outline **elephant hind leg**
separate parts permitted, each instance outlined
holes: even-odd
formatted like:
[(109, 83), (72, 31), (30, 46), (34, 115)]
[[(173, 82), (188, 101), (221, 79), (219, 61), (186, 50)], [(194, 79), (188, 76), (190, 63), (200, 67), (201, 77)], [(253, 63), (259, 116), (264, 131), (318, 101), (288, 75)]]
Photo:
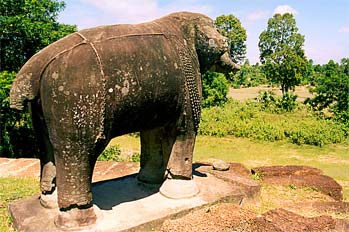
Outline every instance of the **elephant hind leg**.
[(72, 141), (68, 135), (60, 137), (54, 145), (55, 157), (57, 168), (58, 203), (60, 212), (55, 220), (56, 226), (64, 230), (67, 229), (82, 229), (87, 228), (95, 224), (97, 220), (97, 217), (93, 208), (91, 186), (93, 170), (96, 161), (95, 150), (95, 145), (92, 141), (84, 141), (83, 138)]
[(43, 206), (47, 208), (53, 208), (57, 207), (56, 181), (56, 169), (53, 151), (53, 147), (50, 141), (46, 124), (43, 115), (39, 100), (31, 103), (31, 111), (33, 127), (35, 132), (39, 147), (40, 151), (40, 186), (41, 194), (40, 201)]

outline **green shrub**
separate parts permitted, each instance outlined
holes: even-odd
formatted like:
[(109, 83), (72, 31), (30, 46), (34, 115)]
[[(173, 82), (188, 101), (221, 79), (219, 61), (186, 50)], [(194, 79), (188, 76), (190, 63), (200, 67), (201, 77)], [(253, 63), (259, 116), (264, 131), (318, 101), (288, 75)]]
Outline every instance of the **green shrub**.
[(264, 110), (264, 103), (254, 102), (243, 103), (230, 99), (224, 107), (214, 107), (203, 109), (201, 122), (199, 130), (199, 134), (213, 136), (222, 137), (230, 135), (238, 137), (244, 137), (258, 140), (271, 141), (285, 140), (297, 144), (308, 144), (318, 146), (322, 146), (326, 144), (337, 143), (344, 142), (347, 138), (347, 134), (344, 125), (338, 122), (321, 118), (310, 112), (304, 107), (299, 107), (293, 112), (285, 112), (276, 114)]
[(9, 95), (12, 83), (15, 77), (16, 73), (12, 72), (2, 71), (0, 74), (0, 142), (0, 156), (3, 157), (17, 158), (24, 157), (37, 157), (39, 152), (33, 129), (32, 128), (31, 118), (28, 111), (19, 111), (10, 109), (9, 99)]
[(140, 154), (136, 152), (132, 154), (131, 158), (131, 162), (140, 162)]
[(282, 97), (277, 99), (277, 108), (281, 109), (287, 112), (291, 112), (295, 110), (297, 106), (297, 101), (296, 103), (297, 96), (289, 92), (285, 92)]
[(112, 145), (114, 146), (107, 147), (101, 154), (98, 158), (98, 161), (114, 161), (118, 162), (122, 161), (121, 156), (121, 150), (119, 145)]
[(297, 95), (295, 95), (289, 92), (285, 93), (282, 97), (278, 97), (273, 91), (267, 90), (269, 91), (260, 91), (258, 97), (256, 98), (257, 102), (261, 103), (261, 105), (265, 111), (276, 113), (292, 112), (293, 111), (297, 108), (298, 104), (296, 101), (297, 97)]
[(224, 75), (225, 74), (213, 72), (207, 72), (203, 75), (202, 80), (202, 95), (203, 93), (202, 105), (203, 107), (220, 106), (224, 104), (227, 100), (227, 95), (229, 88), (229, 83)]

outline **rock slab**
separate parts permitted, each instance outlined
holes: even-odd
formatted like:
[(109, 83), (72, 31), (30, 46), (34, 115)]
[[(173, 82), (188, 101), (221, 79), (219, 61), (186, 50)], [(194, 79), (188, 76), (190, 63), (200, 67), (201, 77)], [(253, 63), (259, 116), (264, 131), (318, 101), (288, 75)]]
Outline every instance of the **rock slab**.
[[(111, 180), (94, 183), (92, 190), (94, 198), (94, 206), (97, 212), (98, 218), (97, 225), (89, 231), (147, 231), (159, 228), (164, 220), (177, 217), (185, 214), (192, 210), (223, 201), (231, 202), (239, 205), (246, 197), (245, 190), (230, 183), (231, 182), (220, 179), (208, 173), (199, 176), (195, 175), (194, 180), (201, 191), (195, 196), (187, 199), (170, 199), (165, 197), (159, 193), (159, 186), (147, 186), (138, 182), (135, 174)], [(38, 195), (27, 199), (14, 202), (9, 205), (9, 210), (14, 219), (14, 225), (19, 231), (32, 232), (48, 231), (59, 232), (58, 228), (54, 224), (54, 219), (58, 213), (58, 209), (45, 209), (40, 205)]]

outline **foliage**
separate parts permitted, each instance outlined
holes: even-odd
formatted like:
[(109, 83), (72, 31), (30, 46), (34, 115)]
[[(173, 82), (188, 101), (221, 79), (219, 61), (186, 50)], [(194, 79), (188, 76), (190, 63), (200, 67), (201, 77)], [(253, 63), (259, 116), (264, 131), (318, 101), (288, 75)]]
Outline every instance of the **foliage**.
[(278, 108), (285, 110), (287, 112), (291, 112), (295, 110), (297, 106), (297, 101), (296, 103), (297, 95), (293, 95), (295, 94), (288, 92), (284, 94), (283, 95), (278, 101), (277, 104)]
[(280, 85), (283, 93), (287, 92), (295, 87), (296, 85), (300, 84), (302, 76), (306, 74), (306, 69), (307, 61), (303, 51), (304, 40), (304, 36), (298, 33), (298, 29), (295, 20), (291, 14), (287, 13), (285, 14), (276, 14), (269, 20), (267, 29), (260, 34), (259, 41), (260, 59), (263, 65), (263, 69), (266, 76), (273, 82)]
[(98, 161), (115, 161), (117, 162), (122, 161), (121, 157), (121, 150), (119, 145), (114, 145), (109, 147), (108, 147), (102, 152), (98, 158)]
[(266, 78), (261, 68), (258, 64), (254, 65), (250, 65), (247, 61), (244, 65), (242, 65), (240, 70), (231, 76), (233, 77), (229, 78), (232, 79), (232, 84), (234, 88), (247, 87), (253, 87), (268, 83), (267, 82)]
[(130, 161), (133, 162), (140, 162), (141, 157), (140, 159), (140, 153), (135, 152), (135, 153), (132, 154), (130, 158)]
[(272, 91), (261, 91), (258, 96), (256, 100), (261, 103), (263, 110), (273, 113), (278, 113), (291, 112), (295, 110), (298, 105), (296, 101), (297, 97), (297, 96), (291, 93), (286, 93), (280, 97), (276, 96), (276, 94)]
[(31, 123), (29, 112), (17, 112), (9, 108), (9, 91), (14, 78), (15, 74), (28, 59), (42, 48), (62, 37), (76, 30), (76, 26), (61, 24), (57, 23), (57, 17), (59, 12), (64, 9), (64, 2), (53, 0), (42, 0), (38, 1), (32, 0), (20, 0), (16, 1), (0, 0), (0, 26), (1, 30), (0, 37), (0, 97), (1, 107), (0, 111), (1, 115), (0, 155), (8, 157), (31, 157), (38, 154), (38, 149), (36, 145), (35, 138)]
[(29, 113), (25, 113), (10, 109), (9, 104), (9, 94), (12, 82), (15, 76), (14, 72), (2, 71), (4, 72), (0, 72), (0, 102), (1, 106), (0, 111), (0, 156), (13, 157), (31, 157), (38, 154), (38, 148), (32, 144), (36, 144), (35, 139), (34, 132), (33, 132)]
[(227, 95), (229, 88), (229, 83), (225, 77), (225, 75), (220, 73), (212, 72), (207, 72), (203, 75), (202, 80), (202, 95), (203, 93), (202, 105), (203, 107), (218, 106), (223, 105), (227, 100)]
[(340, 65), (336, 63), (332, 60), (327, 64), (322, 67), (322, 71), (314, 81), (315, 88), (311, 91), (316, 94), (313, 99), (307, 101), (317, 110), (330, 109), (330, 111), (334, 113), (338, 119), (348, 124), (349, 126), (349, 59), (343, 58)]
[(247, 35), (246, 31), (241, 24), (240, 20), (233, 15), (231, 14), (229, 15), (222, 15), (216, 18), (215, 23), (217, 27), (221, 34), (227, 37), (228, 37), (229, 41), (230, 49), (230, 53), (232, 60), (236, 63), (241, 63), (245, 60), (246, 52), (246, 43)]
[(232, 135), (238, 137), (244, 137), (258, 140), (271, 141), (285, 140), (292, 143), (299, 144), (306, 144), (318, 146), (322, 146), (326, 144), (337, 143), (343, 142), (347, 139), (347, 135), (345, 129), (341, 123), (331, 120), (319, 118), (310, 112), (304, 107), (299, 107), (293, 113), (285, 112), (276, 114), (266, 111), (263, 103), (253, 102), (241, 103), (230, 99), (224, 107), (214, 107), (202, 110), (202, 118), (199, 130), (199, 134), (204, 135), (223, 137), (223, 136)]
[(55, 0), (42, 0), (38, 1), (32, 0), (18, 0), (14, 1), (4, 0), (0, 0), (0, 26), (1, 30), (0, 41), (0, 47), (1, 53), (0, 58), (1, 62), (0, 71), (6, 70), (11, 71), (18, 71), (21, 66), (34, 54), (44, 47), (64, 36), (75, 31), (76, 31), (76, 26), (57, 23), (58, 13), (64, 9), (65, 3)]

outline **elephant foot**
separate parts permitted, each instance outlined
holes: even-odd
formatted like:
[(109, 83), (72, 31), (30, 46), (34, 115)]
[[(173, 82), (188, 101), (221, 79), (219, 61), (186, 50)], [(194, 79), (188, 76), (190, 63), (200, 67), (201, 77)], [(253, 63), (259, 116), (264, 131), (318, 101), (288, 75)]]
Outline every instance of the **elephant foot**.
[(82, 209), (74, 208), (67, 211), (60, 211), (58, 216), (55, 219), (55, 225), (60, 229), (66, 231), (86, 231), (93, 230), (93, 229), (96, 225), (98, 217), (101, 217), (100, 215), (97, 217), (96, 213), (94, 212), (99, 211), (99, 210), (97, 206), (96, 206), (85, 209)]
[(150, 172), (146, 172), (142, 170), (141, 170), (137, 176), (137, 180), (145, 184), (156, 185), (161, 185), (159, 184), (163, 183), (164, 179), (163, 175), (155, 174)]
[(167, 179), (162, 185), (160, 188), (160, 193), (164, 196), (168, 198), (175, 199), (181, 199), (193, 197), (199, 193), (199, 189), (197, 185), (193, 179), (189, 180), (173, 179)]
[(58, 208), (57, 197), (57, 190), (54, 190), (53, 192), (49, 194), (41, 193), (40, 199), (40, 203), (44, 208), (48, 208), (50, 209), (54, 208)]

